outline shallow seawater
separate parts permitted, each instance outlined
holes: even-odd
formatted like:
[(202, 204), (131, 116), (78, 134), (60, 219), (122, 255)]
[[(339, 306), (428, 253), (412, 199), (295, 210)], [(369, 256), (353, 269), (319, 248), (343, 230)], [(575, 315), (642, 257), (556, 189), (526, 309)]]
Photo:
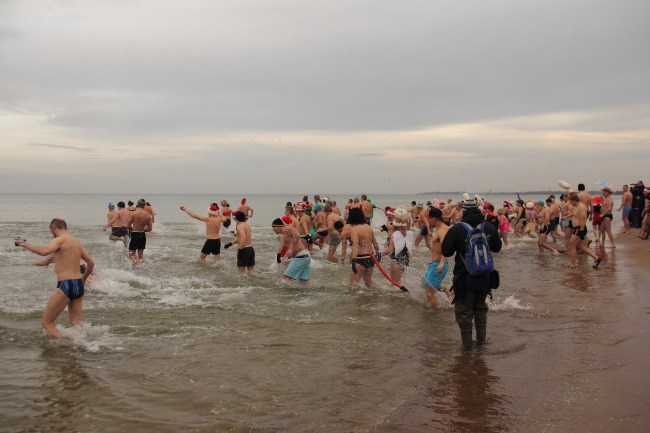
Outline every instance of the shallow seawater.
[(40, 315), (54, 285), (54, 270), (29, 266), (38, 256), (12, 246), (10, 241), (17, 233), (40, 245), (48, 242), (47, 215), (35, 222), (0, 221), (0, 237), (9, 241), (0, 250), (2, 283), (0, 287), (0, 412), (3, 431), (219, 431), (242, 432), (486, 431), (555, 431), (585, 394), (601, 392), (591, 380), (590, 369), (616, 369), (616, 360), (594, 349), (597, 344), (617, 344), (629, 336), (602, 333), (624, 317), (636, 281), (616, 262), (616, 252), (609, 252), (599, 270), (592, 270), (589, 257), (580, 257), (578, 270), (565, 267), (569, 257), (539, 254), (534, 240), (516, 239), (496, 257), (503, 287), (494, 292), (489, 319), (489, 343), (473, 352), (462, 352), (452, 306), (441, 296), (442, 308), (430, 309), (419, 283), (430, 258), (422, 247), (402, 281), (410, 292), (402, 293), (374, 272), (380, 288), (348, 287), (349, 267), (326, 262), (324, 252), (315, 253), (311, 280), (307, 285), (282, 283), (274, 263), (276, 239), (266, 222), (287, 199), (279, 196), (259, 206), (260, 223), (254, 219), (253, 237), (257, 256), (256, 275), (237, 277), (233, 249), (222, 251), (222, 263), (201, 266), (196, 261), (204, 239), (202, 223), (171, 213), (179, 198), (159, 197), (159, 208), (154, 232), (149, 235), (144, 265), (136, 268), (127, 261), (123, 245), (110, 243), (99, 229), (104, 222), (101, 202), (94, 223), (87, 203), (80, 203), (84, 217), (69, 230), (82, 241), (97, 264), (97, 274), (86, 290), (83, 328), (69, 329), (65, 312), (58, 321), (69, 338), (57, 342), (44, 337), (39, 325)]

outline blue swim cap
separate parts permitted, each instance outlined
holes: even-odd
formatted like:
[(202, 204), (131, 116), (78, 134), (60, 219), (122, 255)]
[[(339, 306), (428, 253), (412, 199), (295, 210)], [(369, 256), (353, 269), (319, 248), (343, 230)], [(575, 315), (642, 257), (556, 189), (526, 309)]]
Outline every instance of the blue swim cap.
[(114, 209), (115, 207), (113, 203), (111, 201), (108, 205), (109, 210), (110, 209)]
[(322, 211), (323, 209), (323, 205), (321, 203), (317, 203), (314, 208), (315, 208), (316, 211)]

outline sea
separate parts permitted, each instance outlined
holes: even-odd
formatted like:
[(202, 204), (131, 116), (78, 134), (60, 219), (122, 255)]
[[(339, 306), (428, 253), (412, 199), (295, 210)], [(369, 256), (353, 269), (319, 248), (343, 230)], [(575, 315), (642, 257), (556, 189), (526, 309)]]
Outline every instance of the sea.
[[(0, 194), (0, 432), (417, 432), (421, 431), (516, 432), (563, 431), (567, 425), (579, 428), (587, 397), (603, 393), (591, 374), (595, 368), (606, 374), (619, 362), (593, 348), (604, 337), (601, 330), (612, 323), (636, 283), (615, 256), (620, 250), (606, 251), (601, 270), (592, 269), (590, 257), (579, 257), (578, 269), (567, 268), (568, 257), (539, 252), (535, 239), (510, 237), (510, 245), (495, 256), (502, 283), (489, 302), (488, 343), (472, 351), (463, 351), (452, 305), (442, 294), (439, 308), (430, 308), (420, 284), (431, 256), (422, 243), (402, 281), (408, 292), (401, 292), (375, 270), (376, 289), (349, 285), (350, 266), (327, 262), (325, 250), (314, 252), (310, 282), (284, 284), (274, 258), (278, 239), (271, 229), (272, 220), (282, 215), (286, 201), (301, 201), (302, 195), (246, 195), (254, 214), (250, 220), (257, 264), (253, 275), (237, 276), (235, 249), (222, 250), (220, 263), (198, 264), (198, 257), (205, 238), (205, 225), (178, 210), (180, 205), (204, 215), (211, 202), (227, 199), (235, 209), (244, 195), (100, 194)], [(94, 275), (86, 287), (82, 327), (71, 328), (64, 312), (57, 322), (67, 338), (58, 340), (46, 337), (40, 327), (42, 311), (57, 282), (53, 268), (32, 266), (40, 257), (13, 244), (18, 235), (33, 244), (45, 245), (53, 238), (47, 226), (54, 216), (67, 220), (69, 232), (80, 240), (96, 263)], [(151, 203), (156, 214), (142, 266), (133, 266), (122, 243), (110, 241), (101, 227), (106, 223), (107, 204), (143, 198)], [(376, 206), (409, 206), (411, 201), (446, 200), (446, 195), (370, 195)], [(383, 214), (376, 210), (372, 225), (382, 243)], [(625, 431), (643, 431), (643, 418), (626, 420)], [(517, 199), (516, 194), (483, 197), (494, 204)], [(352, 195), (331, 195), (342, 206)], [(617, 213), (614, 224), (617, 231), (621, 216)], [(443, 285), (451, 286), (451, 272)], [(542, 195), (521, 198), (545, 199)]]

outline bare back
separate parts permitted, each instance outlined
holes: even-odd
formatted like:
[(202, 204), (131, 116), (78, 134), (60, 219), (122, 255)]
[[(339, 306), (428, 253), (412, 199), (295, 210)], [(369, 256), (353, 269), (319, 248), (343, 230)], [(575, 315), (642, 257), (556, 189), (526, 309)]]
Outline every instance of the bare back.
[(207, 239), (220, 239), (220, 234), (221, 226), (223, 219), (221, 216), (210, 216), (205, 220), (206, 228), (206, 235)]
[(49, 244), (48, 248), (54, 248), (55, 250), (52, 255), (55, 265), (55, 270), (58, 281), (81, 278), (80, 267), (80, 262), (83, 255), (85, 262), (89, 258), (82, 245), (75, 237), (66, 234), (56, 238)]
[(142, 232), (151, 231), (152, 223), (152, 216), (145, 210), (141, 208), (137, 208), (133, 215), (131, 223), (131, 227), (134, 232)]
[(377, 242), (374, 236), (374, 232), (370, 226), (366, 224), (353, 226), (351, 230), (352, 250), (352, 256), (365, 255), (371, 254), (374, 251), (373, 248), (377, 248)]

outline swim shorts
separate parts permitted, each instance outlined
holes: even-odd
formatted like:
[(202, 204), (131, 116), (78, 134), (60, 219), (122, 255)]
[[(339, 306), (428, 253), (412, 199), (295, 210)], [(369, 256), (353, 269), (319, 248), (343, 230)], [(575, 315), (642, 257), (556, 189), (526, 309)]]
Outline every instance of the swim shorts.
[(341, 241), (341, 236), (338, 234), (331, 234), (330, 236), (330, 240), (329, 245), (333, 247), (340, 245)]
[(118, 237), (123, 237), (128, 235), (128, 229), (125, 227), (112, 227), (111, 234), (111, 236)]
[(632, 207), (633, 206), (627, 205), (626, 205), (622, 207), (622, 215), (624, 218), (628, 218), (631, 213)]
[(555, 231), (559, 224), (559, 217), (555, 217), (550, 220), (550, 224), (549, 229), (551, 232)]
[(310, 279), (311, 271), (311, 256), (308, 254), (295, 256), (291, 261), (287, 269), (283, 275), (291, 279), (296, 280), (307, 281)]
[(563, 228), (570, 227), (570, 225), (571, 221), (565, 219), (564, 221), (563, 219), (561, 224)]
[(546, 235), (550, 234), (551, 230), (549, 225), (542, 225), (544, 226), (540, 226), (539, 233), (541, 235)]
[(439, 291), (442, 287), (442, 283), (448, 271), (448, 267), (449, 267), (447, 262), (444, 263), (442, 273), (438, 274), (436, 270), (440, 263), (439, 261), (435, 261), (430, 263), (430, 264), (425, 275), (425, 281), (423, 285), (426, 287), (432, 287)]
[(613, 222), (613, 214), (609, 213), (604, 215), (603, 214), (602, 219), (609, 218), (611, 222), (612, 220)]
[(202, 254), (211, 255), (209, 254), (220, 255), (221, 242), (220, 239), (207, 239), (201, 251)]
[(238, 250), (237, 255), (237, 267), (255, 267), (255, 252), (252, 246), (248, 246)]
[(83, 280), (79, 279), (71, 279), (67, 280), (57, 281), (57, 287), (71, 300), (83, 297), (84, 295), (84, 285)]
[(426, 226), (422, 225), (424, 226), (420, 226), (419, 230), (419, 234), (422, 236), (426, 236), (428, 235), (428, 231), (426, 227)]
[(573, 235), (580, 237), (581, 240), (583, 240), (586, 238), (587, 232), (587, 228), (585, 225), (585, 228), (581, 230), (579, 227), (573, 229)]
[(144, 250), (146, 247), (146, 236), (145, 232), (132, 232), (130, 241), (129, 246), (129, 251), (140, 250)]

